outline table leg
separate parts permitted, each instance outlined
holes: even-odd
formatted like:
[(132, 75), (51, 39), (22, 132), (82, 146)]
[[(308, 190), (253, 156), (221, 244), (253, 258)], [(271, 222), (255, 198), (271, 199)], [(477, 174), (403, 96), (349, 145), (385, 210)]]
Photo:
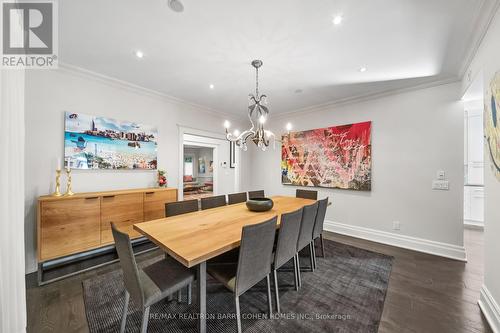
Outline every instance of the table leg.
[(199, 312), (198, 333), (206, 333), (206, 262), (201, 262), (197, 267), (197, 279), (198, 295), (197, 300), (198, 304)]

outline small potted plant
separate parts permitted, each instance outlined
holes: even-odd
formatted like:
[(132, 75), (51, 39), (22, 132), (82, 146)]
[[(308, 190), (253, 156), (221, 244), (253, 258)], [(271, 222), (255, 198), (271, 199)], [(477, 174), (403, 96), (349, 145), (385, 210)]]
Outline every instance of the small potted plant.
[(161, 187), (165, 187), (167, 186), (167, 182), (166, 173), (164, 170), (158, 170), (158, 186)]

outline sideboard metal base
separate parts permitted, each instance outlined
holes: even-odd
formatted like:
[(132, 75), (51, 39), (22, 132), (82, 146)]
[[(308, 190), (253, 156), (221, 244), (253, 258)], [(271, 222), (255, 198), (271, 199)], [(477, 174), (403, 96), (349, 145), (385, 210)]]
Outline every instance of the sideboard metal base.
[[(45, 285), (57, 281), (110, 264), (117, 262), (119, 259), (114, 245), (109, 245), (100, 248), (56, 259), (38, 263), (37, 280), (39, 286)], [(159, 248), (145, 237), (142, 237), (131, 241), (133, 250), (136, 255), (149, 252)]]

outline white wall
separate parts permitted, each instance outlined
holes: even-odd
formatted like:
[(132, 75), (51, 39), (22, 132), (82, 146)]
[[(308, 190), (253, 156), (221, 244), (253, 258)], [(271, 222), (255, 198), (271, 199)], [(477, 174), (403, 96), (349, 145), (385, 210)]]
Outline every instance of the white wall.
[[(223, 133), (223, 123), (224, 117), (185, 103), (178, 102), (107, 80), (65, 69), (51, 70), (29, 71), (26, 80), (26, 166), (25, 170), (26, 180), (25, 184), (26, 196), (25, 208), (26, 250), (26, 271), (31, 272), (36, 270), (36, 233), (35, 229), (36, 205), (36, 197), (48, 194), (54, 189), (54, 171), (57, 157), (63, 157), (64, 111), (110, 117), (121, 120), (128, 120), (157, 126), (159, 131), (158, 144), (158, 167), (167, 171), (169, 187), (177, 187), (179, 176), (179, 126), (185, 126)], [(74, 170), (73, 175), (73, 191), (79, 192), (148, 187), (156, 185), (156, 171), (148, 171)], [(225, 174), (234, 180), (234, 169), (230, 169)], [(221, 153), (226, 154), (225, 159), (229, 161), (229, 148)]]
[[(463, 106), (460, 100), (460, 84), (454, 83), (336, 107), (326, 107), (301, 114), (297, 113), (269, 121), (277, 127), (272, 129), (277, 136), (283, 134), (283, 125), (289, 120), (297, 131), (372, 120), (372, 192), (366, 192), (317, 188), (321, 197), (329, 196), (333, 202), (327, 213), (327, 220), (348, 226), (330, 225), (335, 230), (419, 250), (462, 259), (464, 255), (463, 238)], [(283, 194), (294, 195), (296, 187), (281, 185), (280, 172), (280, 148), (263, 152), (252, 149), (252, 187), (265, 189), (266, 195)], [(444, 170), (450, 183), (450, 191), (431, 190), (431, 184), (438, 170)], [(393, 221), (401, 221), (401, 231), (392, 230)]]
[[(481, 292), (481, 297), (480, 304), (483, 311), (496, 332), (500, 332), (500, 266), (499, 262), (500, 250), (500, 181), (496, 179), (490, 168), (489, 150), (485, 147), (484, 151), (485, 155), (484, 161), (485, 208), (484, 234), (485, 240), (485, 256), (484, 285)], [(484, 88), (488, 90), (490, 81), (495, 73), (500, 70), (500, 12), (497, 12), (466, 74), (462, 84), (464, 92), (474, 78), (483, 75), (483, 80)]]

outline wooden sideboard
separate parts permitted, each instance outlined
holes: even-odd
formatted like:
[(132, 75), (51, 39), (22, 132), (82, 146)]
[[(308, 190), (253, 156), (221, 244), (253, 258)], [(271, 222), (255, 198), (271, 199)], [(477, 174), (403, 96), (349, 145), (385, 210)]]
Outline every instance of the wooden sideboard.
[(103, 192), (81, 193), (70, 196), (55, 197), (51, 196), (41, 196), (38, 200), (37, 227), (37, 235), (38, 261), (42, 262), (98, 248), (113, 243), (110, 224), (114, 222), (120, 230), (127, 232), (131, 238), (140, 237), (139, 233), (133, 230), (133, 224), (165, 217), (165, 203), (177, 201), (177, 188), (147, 188), (142, 189), (111, 191)]

